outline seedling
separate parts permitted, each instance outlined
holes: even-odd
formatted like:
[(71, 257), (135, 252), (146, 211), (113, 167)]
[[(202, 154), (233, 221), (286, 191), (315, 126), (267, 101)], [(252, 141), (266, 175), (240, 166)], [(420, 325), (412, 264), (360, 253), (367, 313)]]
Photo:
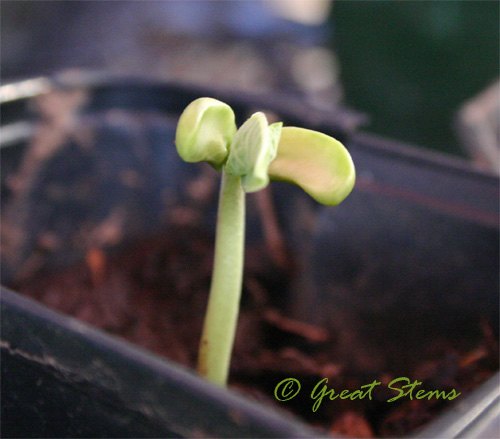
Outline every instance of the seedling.
[(254, 114), (237, 130), (234, 111), (226, 104), (211, 98), (201, 98), (192, 102), (184, 111), (179, 120), (176, 135), (176, 147), (181, 158), (188, 162), (206, 161), (222, 173), (217, 225), (213, 273), (207, 312), (205, 318), (198, 359), (198, 372), (212, 382), (222, 386), (226, 385), (239, 310), (243, 271), (245, 223), (245, 193), (258, 191), (266, 187), (271, 180), (282, 180), (298, 185), (317, 201), (326, 205), (336, 205), (343, 201), (352, 190), (355, 180), (355, 170), (351, 157), (343, 145), (333, 138), (318, 132), (296, 127), (283, 127), (281, 123), (268, 124), (266, 116), (261, 111)]

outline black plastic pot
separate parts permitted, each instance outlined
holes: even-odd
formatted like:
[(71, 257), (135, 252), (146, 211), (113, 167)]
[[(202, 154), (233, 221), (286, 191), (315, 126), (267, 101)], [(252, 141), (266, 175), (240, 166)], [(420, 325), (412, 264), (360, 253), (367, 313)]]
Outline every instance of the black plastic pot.
[[(2, 432), (4, 437), (293, 437), (318, 436), (315, 431), (284, 414), (271, 412), (232, 392), (217, 389), (182, 368), (46, 308), (7, 289), (15, 279), (28, 270), (34, 254), (41, 255), (48, 266), (65, 265), (81, 258), (88, 244), (63, 241), (55, 252), (40, 244), (55, 228), (64, 238), (83, 225), (101, 221), (116, 207), (131, 211), (122, 229), (124, 240), (150, 233), (170, 218), (162, 213), (177, 204), (198, 208), (211, 230), (215, 219), (215, 201), (195, 204), (183, 190), (185, 182), (204, 173), (204, 168), (183, 164), (176, 156), (172, 143), (177, 116), (192, 99), (209, 94), (232, 105), (240, 121), (255, 110), (269, 110), (286, 123), (321, 130), (344, 141), (353, 155), (359, 177), (353, 194), (337, 209), (318, 207), (293, 186), (273, 184), (279, 219), (301, 269), (282, 305), (299, 317), (337, 329), (340, 324), (350, 324), (362, 350), (351, 354), (352, 368), (367, 372), (371, 362), (399, 362), (403, 371), (406, 356), (425, 351), (424, 341), (444, 332), (454, 343), (472, 343), (478, 336), (478, 322), (483, 319), (496, 329), (498, 325), (498, 199), (499, 179), (473, 170), (466, 164), (356, 132), (360, 117), (345, 111), (325, 113), (277, 96), (253, 97), (132, 80), (78, 79), (58, 83), (60, 90), (84, 89), (80, 102), (72, 107), (84, 133), (90, 132), (97, 152), (89, 155), (83, 147), (88, 138), (71, 139), (40, 169), (31, 188), (24, 188), (22, 205), (13, 211), (10, 206), (16, 190), (7, 184), (23, 159), (26, 143), (33, 135), (32, 97), (43, 92), (13, 84), (8, 94), (2, 88), (2, 207), (9, 206), (4, 212), (22, 212), (17, 221), (31, 233), (16, 244), (16, 257), (2, 259), (2, 338)], [(500, 412), (497, 375), (467, 397), (450, 404), (450, 411), (418, 434), (436, 437), (483, 437), (493, 431)], [(262, 240), (259, 219), (249, 208), (249, 247)], [(140, 186), (121, 184), (117, 176), (125, 169), (145, 177)], [(78, 190), (92, 190), (92, 204), (65, 195)], [(149, 154), (137, 158), (135, 146), (145, 143)], [(379, 359), (383, 350), (387, 359)]]

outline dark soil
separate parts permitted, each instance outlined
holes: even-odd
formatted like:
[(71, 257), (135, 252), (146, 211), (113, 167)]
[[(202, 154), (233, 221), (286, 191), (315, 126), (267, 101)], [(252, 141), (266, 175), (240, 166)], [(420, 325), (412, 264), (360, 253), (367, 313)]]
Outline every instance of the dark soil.
[[(195, 365), (212, 270), (213, 237), (203, 230), (214, 230), (198, 220), (200, 216), (206, 217), (216, 197), (218, 176), (205, 170), (194, 176), (181, 167), (174, 148), (164, 148), (173, 141), (174, 126), (168, 118), (147, 114), (131, 114), (114, 110), (74, 122), (71, 115), (85, 99), (79, 91), (46, 95), (38, 104), (43, 117), (17, 171), (3, 175), (2, 254), (3, 278), (10, 287), (51, 307), (191, 368)], [(262, 223), (264, 242), (248, 242), (241, 309), (230, 377), (230, 387), (262, 402), (294, 413), (303, 420), (332, 434), (341, 433), (354, 437), (400, 436), (412, 431), (452, 404), (449, 400), (401, 398), (391, 404), (386, 401), (396, 395), (386, 387), (393, 379), (404, 376), (423, 382), (421, 389), (461, 392), (459, 399), (498, 370), (498, 344), (488, 323), (483, 323), (476, 342), (465, 347), (450, 342), (446, 334), (439, 336), (417, 333), (424, 355), (409, 348), (401, 353), (403, 369), (388, 352), (390, 341), (383, 339), (376, 356), (370, 357), (359, 336), (361, 326), (353, 319), (334, 316), (336, 330), (298, 321), (289, 312), (285, 302), (295, 273), (300, 272), (287, 252), (273, 210), (264, 190), (259, 198), (249, 197), (248, 224)], [(323, 378), (328, 378), (328, 388), (339, 392), (345, 389), (355, 390), (376, 380), (382, 383), (372, 392), (372, 399), (324, 399), (318, 410), (313, 412), (312, 388)], [(302, 392), (289, 402), (278, 402), (273, 394), (277, 384), (291, 376), (302, 383)], [(391, 340), (411, 329), (412, 321), (397, 327)], [(363, 372), (353, 367), (352, 358), (357, 357), (357, 363), (368, 365)], [(158, 230), (158, 222), (171, 224), (152, 237), (152, 230)], [(151, 237), (134, 242), (130, 236)], [(371, 363), (378, 356), (385, 356), (385, 361)], [(257, 220), (250, 215), (260, 212)]]
[[(343, 361), (336, 343), (338, 335), (326, 329), (294, 320), (281, 310), (275, 299), (288, 289), (289, 272), (274, 265), (263, 248), (250, 247), (248, 251), (240, 317), (230, 377), (230, 386), (260, 401), (292, 412), (307, 422), (332, 434), (340, 433), (355, 437), (392, 436), (404, 435), (427, 422), (453, 402), (436, 398), (416, 400), (405, 397), (391, 403), (386, 402), (397, 393), (387, 389), (387, 383), (402, 375), (392, 370), (374, 370), (372, 374), (355, 374)], [(98, 247), (88, 250), (85, 261), (69, 268), (41, 272), (15, 285), (15, 289), (49, 306), (194, 369), (209, 287), (212, 264), (212, 240), (196, 226), (172, 226), (160, 234), (114, 251), (106, 251)], [(473, 349), (462, 352), (442, 340), (433, 360), (414, 358), (408, 369), (408, 376), (424, 383), (416, 389), (455, 391), (461, 393), (460, 398), (494, 373), (498, 364), (497, 341), (485, 322), (482, 338)], [(312, 411), (311, 391), (322, 378), (328, 378), (328, 388), (339, 392), (345, 389), (355, 390), (376, 380), (382, 382), (372, 393), (372, 399), (340, 400), (329, 401), (326, 396), (317, 412)], [(278, 402), (273, 395), (278, 382), (291, 377), (298, 379), (302, 385), (302, 393), (288, 402)]]

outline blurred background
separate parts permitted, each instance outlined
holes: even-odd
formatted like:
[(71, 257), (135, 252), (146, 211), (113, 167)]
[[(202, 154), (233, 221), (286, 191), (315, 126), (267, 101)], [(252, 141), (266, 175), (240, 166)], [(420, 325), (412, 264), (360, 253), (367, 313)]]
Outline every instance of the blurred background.
[(111, 72), (120, 75), (135, 75), (253, 93), (279, 93), (293, 95), (318, 108), (350, 108), (367, 115), (365, 130), (427, 148), (474, 159), (479, 166), (498, 172), (499, 160), (499, 3), (495, 1), (339, 1), (317, 0), (187, 1), (6, 1), (1, 3), (1, 70), (3, 84), (14, 80), (76, 69)]

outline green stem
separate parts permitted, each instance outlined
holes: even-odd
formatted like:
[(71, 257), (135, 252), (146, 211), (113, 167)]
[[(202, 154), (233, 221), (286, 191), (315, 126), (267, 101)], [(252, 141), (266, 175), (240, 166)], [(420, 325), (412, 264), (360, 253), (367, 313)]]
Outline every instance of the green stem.
[(223, 170), (218, 212), (213, 273), (208, 305), (200, 346), (198, 365), (198, 372), (214, 383), (222, 386), (226, 385), (233, 346), (239, 310), (242, 284), (244, 249), (245, 217), (245, 194), (241, 185), (241, 178), (227, 174), (225, 168)]

